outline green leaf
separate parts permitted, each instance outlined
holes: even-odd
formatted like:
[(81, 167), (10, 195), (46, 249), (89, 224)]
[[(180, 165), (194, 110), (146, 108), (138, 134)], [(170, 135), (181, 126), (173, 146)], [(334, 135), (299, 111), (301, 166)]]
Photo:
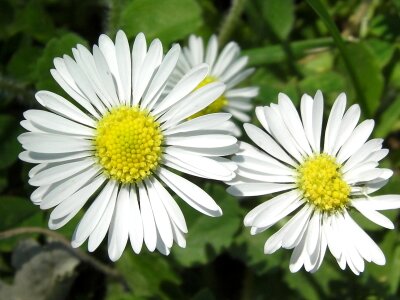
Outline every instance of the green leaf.
[(192, 33), (202, 25), (201, 10), (198, 4), (193, 0), (136, 0), (127, 4), (121, 14), (120, 26), (126, 33), (129, 38), (136, 36), (140, 31), (145, 34), (148, 41), (158, 38), (166, 45), (183, 38)]
[(0, 230), (8, 229), (17, 226), (34, 215), (38, 212), (38, 208), (33, 205), (28, 199), (20, 197), (12, 196), (0, 196)]
[[(358, 68), (360, 67), (360, 60), (357, 60), (357, 55), (355, 50), (351, 51), (354, 53), (348, 53), (348, 49), (345, 44), (340, 34), (338, 29), (323, 3), (319, 0), (307, 0), (308, 3), (320, 17), (332, 35), (335, 41), (336, 45), (340, 51), (353, 84), (358, 96), (358, 100), (363, 110), (365, 115), (370, 116), (372, 115), (372, 111), (370, 111), (370, 107), (372, 104), (368, 100), (372, 97), (362, 88), (371, 83), (362, 83), (363, 78), (367, 79), (371, 75), (375, 77), (378, 75), (373, 74), (360, 72)], [(361, 65), (362, 64), (369, 64), (369, 61), (362, 61)]]
[[(267, 64), (279, 63), (288, 59), (284, 50), (281, 45), (273, 45), (260, 48), (246, 49), (241, 53), (249, 57), (249, 66), (257, 66)], [(295, 58), (301, 57), (312, 51), (313, 49), (332, 46), (333, 40), (330, 38), (320, 38), (318, 39), (314, 39), (294, 42), (290, 43), (290, 47), (292, 51)]]
[(55, 28), (51, 19), (50, 14), (47, 13), (41, 5), (40, 1), (31, 0), (27, 3), (21, 8), (17, 8), (15, 28), (13, 28), (16, 32), (21, 31), (31, 36), (37, 40), (41, 42), (46, 42), (52, 38), (55, 33)]
[(185, 216), (188, 221), (187, 245), (185, 249), (174, 247), (171, 252), (179, 263), (184, 266), (191, 266), (197, 264), (204, 264), (230, 246), (233, 240), (233, 236), (237, 231), (241, 223), (240, 211), (237, 200), (226, 193), (224, 188), (216, 185), (212, 185), (213, 190), (210, 193), (220, 206), (224, 214), (221, 217), (213, 218), (200, 214), (192, 209), (193, 217), (189, 214), (185, 212)]
[(400, 95), (393, 100), (393, 101), (385, 110), (382, 114), (379, 119), (380, 120), (377, 124), (374, 134), (375, 137), (386, 137), (392, 130), (396, 122), (398, 122), (400, 117)]
[(33, 73), (35, 69), (38, 57), (40, 56), (41, 52), (39, 48), (28, 45), (21, 45), (19, 49), (13, 55), (10, 61), (7, 66), (7, 71), (14, 77), (22, 81), (29, 82), (33, 80)]
[[(171, 265), (171, 258), (163, 256), (158, 253), (149, 253), (143, 252), (139, 255), (134, 254), (131, 249), (127, 249), (121, 258), (116, 264), (117, 269), (121, 272), (133, 292), (130, 296), (143, 297), (153, 297), (159, 299), (169, 299), (167, 293), (163, 290), (163, 286), (166, 284), (178, 285), (181, 280)], [(108, 299), (136, 299), (131, 297), (125, 297), (129, 293), (121, 293), (121, 298), (112, 298), (112, 291), (108, 291)]]
[[(375, 112), (379, 106), (383, 90), (384, 84), (384, 80), (380, 69), (378, 60), (374, 56), (372, 51), (362, 42), (355, 44), (348, 44), (346, 47), (349, 58), (355, 66), (358, 66), (354, 70), (357, 77), (359, 81), (360, 86), (364, 92), (364, 97), (368, 111), (371, 115)], [(360, 101), (362, 99), (356, 99)]]
[(10, 115), (0, 115), (0, 146), (1, 150), (0, 169), (4, 169), (10, 166), (17, 160), (19, 152), (21, 151), (21, 146), (17, 140), (17, 136), (23, 131), (19, 124), (16, 118)]
[(318, 89), (322, 91), (325, 99), (334, 99), (338, 96), (339, 92), (344, 90), (346, 85), (345, 79), (339, 74), (333, 71), (320, 74), (316, 74), (308, 76), (299, 82), (299, 86), (300, 90), (304, 93), (308, 93), (310, 95), (314, 95)]
[(264, 255), (264, 245), (267, 239), (275, 232), (275, 228), (269, 229), (268, 231), (255, 235), (251, 235), (248, 228), (244, 228), (236, 240), (234, 245), (230, 251), (231, 255), (240, 260), (253, 270), (258, 275), (264, 274), (275, 268), (279, 268), (282, 266), (288, 267), (289, 260), (288, 257), (288, 250), (282, 249), (270, 255)]
[(297, 293), (303, 297), (303, 299), (312, 300), (317, 300), (321, 299), (320, 295), (317, 292), (317, 291), (312, 284), (311, 280), (310, 282), (310, 277), (304, 272), (306, 271), (299, 271), (298, 273), (292, 274), (288, 272), (287, 272), (285, 277), (285, 281), (289, 287), (297, 291)]
[(378, 64), (380, 68), (382, 68), (388, 64), (393, 55), (395, 51), (395, 47), (396, 46), (391, 43), (382, 40), (376, 39), (371, 39), (365, 41), (366, 46), (370, 49), (374, 56), (375, 60)]
[(293, 0), (266, 0), (262, 2), (261, 0), (263, 17), (270, 26), (273, 32), (282, 40), (286, 40), (293, 26), (294, 22), (294, 5)]
[(35, 74), (34, 72), (35, 85), (38, 90), (48, 90), (62, 94), (65, 94), (52, 77), (49, 70), (53, 68), (53, 60), (57, 57), (61, 57), (65, 54), (72, 55), (72, 48), (79, 44), (86, 45), (86, 41), (79, 36), (73, 33), (67, 33), (60, 37), (54, 38), (49, 41), (46, 46), (41, 56), (38, 60), (36, 64)]

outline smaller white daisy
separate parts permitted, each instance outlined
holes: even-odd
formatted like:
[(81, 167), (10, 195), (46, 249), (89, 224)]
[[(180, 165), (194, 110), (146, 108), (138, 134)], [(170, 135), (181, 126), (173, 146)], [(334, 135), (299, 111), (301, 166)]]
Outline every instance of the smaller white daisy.
[[(258, 95), (259, 87), (252, 87), (234, 88), (254, 72), (255, 68), (246, 68), (248, 61), (248, 56), (240, 56), (240, 48), (237, 43), (231, 42), (226, 45), (218, 55), (218, 43), (216, 35), (212, 35), (206, 47), (204, 45), (203, 38), (190, 35), (188, 46), (184, 47), (177, 64), (177, 67), (172, 74), (169, 80), (169, 85), (172, 86), (176, 84), (188, 70), (202, 63), (209, 64), (209, 72), (206, 78), (199, 84), (198, 88), (210, 83), (218, 81), (226, 84), (226, 91), (217, 99), (211, 104), (204, 109), (192, 116), (192, 118), (197, 116), (224, 111), (231, 113), (233, 117), (242, 122), (246, 122), (250, 121), (249, 111), (253, 109), (252, 99)], [(232, 122), (230, 124), (231, 130), (237, 135), (241, 134), (241, 129)]]
[(29, 183), (38, 188), (31, 194), (31, 200), (42, 209), (54, 208), (50, 215), (49, 224), (50, 229), (58, 229), (71, 220), (87, 203), (91, 203), (78, 225), (72, 238), (72, 247), (80, 247), (87, 239), (89, 252), (97, 248), (108, 233), (108, 255), (114, 262), (121, 256), (129, 239), (134, 252), (139, 254), (144, 243), (150, 251), (158, 250), (168, 256), (174, 241), (181, 247), (185, 247), (186, 222), (182, 213), (167, 187), (193, 208), (209, 216), (220, 216), (222, 211), (215, 201), (197, 185), (177, 174), (172, 170), (204, 178), (224, 181), (234, 178), (235, 165), (223, 156), (232, 154), (237, 151), (237, 139), (222, 129), (215, 130), (216, 125), (223, 127), (232, 115), (226, 113), (218, 113), (187, 120), (191, 116), (211, 103), (224, 92), (224, 84), (216, 82), (193, 91), (207, 75), (208, 66), (203, 64), (191, 69), (164, 98), (160, 97), (179, 58), (180, 48), (177, 44), (164, 55), (161, 42), (157, 39), (148, 46), (143, 34), (137, 35), (131, 50), (125, 33), (118, 31), (115, 43), (106, 35), (100, 35), (99, 44), (93, 47), (93, 53), (81, 45), (73, 49), (73, 58), (66, 55), (54, 60), (55, 69), (50, 70), (54, 78), (76, 104), (50, 91), (39, 91), (35, 97), (46, 110), (29, 110), (24, 113), (25, 120), (20, 123), (28, 132), (21, 134), (18, 139), (26, 151), (19, 154), (22, 161), (38, 164), (29, 171)]
[(347, 265), (357, 275), (364, 270), (364, 260), (381, 265), (385, 264), (384, 254), (369, 236), (360, 228), (349, 214), (354, 208), (373, 222), (386, 228), (393, 229), (394, 225), (390, 220), (377, 211), (400, 208), (400, 195), (369, 196), (374, 192), (384, 186), (393, 172), (388, 169), (378, 168), (378, 162), (388, 154), (388, 149), (382, 149), (382, 139), (368, 139), (374, 126), (374, 120), (366, 120), (357, 125), (360, 115), (359, 105), (354, 104), (346, 111), (346, 94), (339, 95), (333, 106), (328, 119), (324, 136), (323, 148), (321, 148), (321, 134), (323, 126), (323, 97), (319, 90), (313, 98), (305, 94), (301, 100), (301, 118), (291, 100), (284, 94), (279, 94), (278, 104), (256, 108), (256, 114), (265, 131), (251, 124), (245, 124), (244, 128), (248, 136), (260, 149), (244, 142), (240, 142), (240, 151), (232, 158), (238, 165), (237, 176), (231, 183), (228, 192), (236, 196), (248, 196), (267, 195), (283, 192), (253, 209), (245, 217), (244, 224), (251, 227), (251, 234), (263, 232), (290, 214), (295, 214), (284, 226), (269, 238), (265, 244), (264, 253), (269, 254), (281, 248), (294, 249), (290, 260), (290, 270), (296, 273), (303, 265), (307, 271), (316, 272), (322, 263), (327, 246), (343, 270)]

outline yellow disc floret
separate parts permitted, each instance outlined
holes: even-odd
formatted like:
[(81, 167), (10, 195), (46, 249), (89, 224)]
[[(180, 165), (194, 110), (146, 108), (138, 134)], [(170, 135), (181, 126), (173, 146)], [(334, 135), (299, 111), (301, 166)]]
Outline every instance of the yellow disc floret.
[[(194, 114), (187, 119), (191, 119), (208, 114), (220, 112), (224, 106), (226, 106), (228, 102), (227, 98), (223, 94), (213, 102), (209, 105), (200, 111)], [(208, 76), (194, 89), (196, 90), (210, 83), (217, 81), (216, 77)]]
[(163, 138), (158, 124), (153, 117), (149, 115), (147, 111), (134, 107), (121, 106), (110, 111), (98, 122), (96, 131), (95, 144), (95, 154), (105, 173), (110, 177), (122, 183), (131, 183), (138, 182), (149, 176), (157, 167), (160, 161), (162, 151), (161, 146)]
[(335, 158), (327, 154), (318, 154), (307, 159), (298, 169), (298, 187), (303, 193), (304, 198), (318, 209), (327, 212), (334, 212), (343, 209), (349, 201), (350, 187), (343, 179), (341, 171), (341, 165), (337, 163)]

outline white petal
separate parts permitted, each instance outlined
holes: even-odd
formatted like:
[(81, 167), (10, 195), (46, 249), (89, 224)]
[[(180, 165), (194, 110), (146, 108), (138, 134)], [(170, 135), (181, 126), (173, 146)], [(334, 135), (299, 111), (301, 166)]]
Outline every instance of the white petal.
[(102, 214), (98, 223), (94, 229), (90, 234), (88, 242), (88, 251), (93, 252), (100, 244), (104, 238), (108, 231), (113, 214), (115, 206), (118, 193), (118, 189), (116, 186), (113, 190), (103, 214)]
[(27, 132), (29, 133), (24, 133), (19, 136), (18, 140), (22, 145), (24, 149), (35, 152), (48, 153), (58, 153), (75, 152), (88, 150), (92, 149), (93, 145), (91, 141), (77, 137), (73, 137), (61, 134), (57, 134), (37, 133)]
[(293, 166), (298, 166), (294, 161), (269, 135), (257, 127), (251, 124), (244, 124), (244, 128), (247, 134), (254, 143), (261, 148), (266, 152), (276, 158)]
[(269, 228), (280, 220), (288, 215), (302, 205), (304, 201), (299, 201), (300, 196), (298, 196), (290, 201), (285, 201), (285, 205), (283, 204), (274, 208), (270, 207), (269, 209), (266, 209), (256, 216), (252, 224), (253, 227), (262, 228)]
[(96, 167), (91, 167), (82, 171), (78, 174), (73, 175), (73, 176), (60, 181), (55, 183), (50, 191), (43, 196), (41, 201), (40, 208), (43, 209), (48, 209), (57, 205), (77, 191), (89, 181), (91, 181), (94, 176), (98, 174), (100, 168)]
[(62, 97), (58, 95), (51, 92), (45, 91), (38, 91), (35, 96), (39, 103), (48, 109), (60, 115), (82, 124), (92, 127), (95, 127), (96, 125), (95, 121), (84, 113), (71, 103)]
[(145, 91), (148, 87), (155, 72), (161, 63), (162, 59), (162, 46), (161, 42), (156, 38), (151, 44), (144, 60), (140, 69), (139, 76), (139, 80), (138, 78), (137, 84), (134, 88), (132, 101), (133, 105), (138, 104), (143, 95)]
[(54, 167), (45, 170), (37, 174), (29, 180), (29, 184), (36, 186), (45, 185), (53, 183), (61, 180), (75, 174), (79, 173), (88, 167), (94, 164), (94, 161), (91, 159), (80, 159), (80, 160), (58, 165)]
[(235, 42), (229, 42), (224, 48), (221, 52), (216, 62), (211, 75), (216, 76), (214, 77), (219, 77), (239, 54), (240, 50), (238, 46)]
[(314, 97), (314, 100), (312, 112), (312, 124), (313, 130), (314, 150), (318, 153), (320, 152), (321, 136), (322, 127), (323, 113), (324, 104), (323, 97), (321, 91), (317, 91), (317, 92)]
[(128, 240), (128, 230), (129, 220), (131, 216), (129, 210), (129, 203), (130, 199), (129, 194), (129, 186), (121, 186), (120, 190), (117, 197), (116, 205), (110, 225), (108, 237), (108, 254), (111, 260), (114, 261), (118, 260), (121, 256), (125, 248), (126, 244)]
[(152, 209), (150, 203), (148, 193), (146, 189), (142, 183), (137, 184), (139, 192), (140, 208), (142, 217), (144, 236), (144, 240), (147, 247), (151, 252), (155, 250), (157, 241), (157, 233), (156, 226)]
[(151, 110), (150, 103), (154, 103), (153, 99), (155, 98), (165, 84), (175, 67), (180, 54), (180, 45), (174, 45), (168, 52), (159, 67), (156, 73), (152, 79), (149, 87), (145, 94), (141, 106), (149, 108), (147, 109)]
[(66, 199), (62, 202), (54, 209), (50, 215), (50, 219), (58, 219), (63, 217), (68, 214), (77, 209), (81, 209), (86, 202), (97, 190), (106, 179), (106, 177), (100, 175), (87, 184), (82, 188)]
[(208, 72), (208, 67), (206, 64), (202, 64), (195, 67), (185, 74), (176, 85), (160, 103), (154, 109), (152, 113), (157, 116), (161, 113), (170, 108), (173, 108), (175, 103), (179, 102), (183, 98), (195, 89), (199, 84), (206, 76)]
[(105, 187), (103, 188), (101, 192), (90, 206), (75, 230), (71, 243), (72, 247), (80, 247), (89, 236), (100, 221), (104, 213), (112, 195), (117, 186), (116, 181), (109, 181)]
[(180, 176), (177, 175), (167, 170), (168, 169), (161, 168), (159, 173), (160, 179), (166, 183), (175, 193), (187, 203), (194, 208), (204, 214), (211, 216), (219, 216), (223, 214), (220, 208), (210, 196), (200, 188), (194, 184)]
[(19, 154), (19, 158), (24, 161), (26, 162), (33, 163), (43, 163), (62, 162), (86, 157), (94, 155), (91, 152), (87, 151), (76, 152), (66, 153), (40, 153), (28, 151), (24, 151)]
[(210, 67), (212, 69), (218, 53), (218, 44), (217, 37), (214, 35), (212, 35), (209, 40), (208, 42), (207, 49), (205, 57), (205, 61)]
[[(136, 89), (138, 85), (138, 81), (140, 80), (140, 70), (147, 52), (147, 46), (144, 34), (143, 33), (139, 33), (136, 37), (132, 48), (132, 55), (131, 53), (132, 59), (132, 91), (134, 92)], [(138, 103), (133, 103), (134, 105)]]
[(351, 134), (356, 126), (358, 121), (360, 117), (361, 112), (360, 108), (358, 104), (354, 104), (348, 109), (343, 118), (340, 125), (337, 136), (332, 153), (332, 155), (336, 155), (339, 150)]
[(43, 127), (47, 132), (71, 134), (75, 135), (88, 136), (92, 136), (95, 134), (95, 130), (93, 129), (69, 120), (65, 118), (49, 112), (41, 110), (29, 110), (24, 112), (24, 117), (32, 122), (39, 127)]
[(155, 189), (153, 184), (153, 180), (145, 180), (145, 184), (147, 188), (148, 193), (150, 202), (152, 209), (157, 230), (162, 240), (166, 247), (170, 248), (173, 243), (173, 235), (170, 218), (161, 200), (157, 190)]
[(211, 129), (215, 129), (219, 125), (230, 119), (231, 115), (228, 113), (212, 113), (214, 114), (209, 114), (202, 116), (183, 122), (176, 126), (170, 128), (164, 131), (164, 135), (170, 135), (176, 133), (189, 132), (198, 130)]
[(381, 210), (387, 210), (396, 209), (400, 208), (400, 195), (383, 195), (379, 196), (369, 197), (365, 199), (357, 199), (352, 201), (360, 204), (364, 207), (367, 207), (371, 209), (380, 211)]
[(227, 192), (234, 196), (242, 197), (243, 196), (254, 196), (271, 194), (277, 192), (296, 188), (296, 184), (289, 184), (267, 183), (245, 183), (243, 184), (239, 184), (231, 186), (227, 189)]
[(260, 106), (259, 106), (255, 108), (255, 111), (257, 118), (265, 130), (269, 133), (270, 133), (270, 131), (266, 117), (265, 112), (265, 111), (264, 107)]
[(127, 37), (123, 31), (119, 30), (116, 36), (115, 47), (115, 51), (119, 74), (121, 82), (121, 89), (122, 87), (120, 99), (122, 103), (130, 104), (131, 92), (131, 56), (129, 44)]
[(340, 150), (337, 156), (338, 163), (342, 163), (359, 150), (366, 141), (370, 135), (373, 129), (374, 125), (374, 120), (366, 120), (359, 124), (354, 130), (348, 139)]
[(338, 133), (346, 105), (346, 95), (342, 92), (337, 98), (334, 103), (329, 116), (325, 133), (324, 150), (325, 153), (332, 154), (334, 145), (336, 141)]
[(347, 172), (347, 171), (352, 169), (353, 167), (362, 162), (370, 155), (374, 152), (380, 149), (381, 149), (382, 145), (383, 139), (372, 139), (367, 142), (355, 153), (347, 160), (343, 167), (343, 172)]
[(161, 122), (166, 121), (161, 127), (162, 129), (166, 129), (172, 125), (176, 124), (185, 119), (191, 116), (209, 105), (222, 95), (225, 89), (225, 84), (218, 82), (212, 82), (194, 91), (187, 96), (166, 113), (158, 120)]
[(308, 154), (311, 155), (312, 153), (310, 146), (305, 134), (304, 129), (299, 116), (293, 103), (288, 96), (280, 92), (278, 96), (279, 101), (279, 105), (280, 113), (286, 125), (292, 136), (297, 142), (302, 149)]
[(362, 214), (371, 221), (383, 227), (390, 229), (394, 229), (394, 226), (392, 222), (387, 217), (373, 209), (373, 208), (366, 206), (368, 205), (363, 205), (363, 203), (355, 200), (352, 201), (352, 206), (353, 206)]
[(232, 136), (221, 134), (200, 134), (196, 135), (193, 134), (189, 135), (180, 137), (176, 136), (170, 136), (166, 137), (165, 142), (166, 145), (182, 146), (187, 147), (208, 147), (212, 148), (217, 147), (225, 147), (233, 145), (237, 142), (236, 138)]
[(130, 189), (130, 203), (129, 201), (130, 206), (129, 210), (130, 214), (129, 231), (129, 235), (130, 241), (132, 248), (136, 254), (140, 253), (143, 243), (144, 238), (144, 234), (142, 218), (139, 207), (139, 203), (137, 193), (135, 186), (131, 186)]
[(267, 174), (278, 175), (286, 175), (290, 176), (295, 175), (294, 171), (288, 167), (278, 162), (276, 164), (270, 162), (247, 156), (236, 155), (231, 159), (235, 162), (240, 166), (248, 169)]
[(160, 197), (161, 200), (170, 217), (179, 229), (179, 230), (184, 232), (187, 233), (187, 227), (184, 216), (178, 205), (169, 193), (156, 178), (154, 178), (153, 185), (157, 192)]
[(124, 98), (123, 93), (123, 89), (119, 71), (118, 68), (118, 64), (115, 45), (109, 37), (103, 34), (99, 36), (99, 48), (101, 51), (113, 76), (113, 78), (115, 83), (116, 91), (118, 96), (118, 100), (123, 100)]

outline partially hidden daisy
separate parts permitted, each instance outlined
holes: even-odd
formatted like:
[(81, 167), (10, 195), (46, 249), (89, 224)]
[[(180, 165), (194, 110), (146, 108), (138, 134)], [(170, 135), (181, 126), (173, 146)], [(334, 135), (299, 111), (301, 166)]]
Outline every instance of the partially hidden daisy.
[[(205, 46), (202, 38), (192, 35), (189, 38), (188, 46), (184, 47), (177, 64), (177, 66), (169, 80), (169, 84), (174, 85), (181, 79), (188, 70), (202, 63), (207, 63), (209, 66), (209, 72), (202, 82), (196, 87), (198, 88), (210, 83), (218, 81), (222, 82), (226, 84), (226, 91), (212, 103), (202, 110), (190, 117), (192, 118), (210, 113), (214, 113), (224, 111), (231, 113), (233, 117), (242, 122), (246, 122), (250, 121), (249, 111), (253, 109), (252, 99), (258, 95), (258, 87), (250, 87), (234, 88), (254, 72), (255, 68), (246, 68), (248, 61), (248, 56), (240, 56), (240, 48), (237, 43), (233, 42), (228, 43), (219, 53), (217, 36), (212, 35), (207, 45)], [(235, 135), (241, 135), (241, 129), (232, 122), (228, 126)]]
[(208, 67), (204, 64), (190, 69), (165, 97), (160, 98), (169, 77), (176, 65), (180, 52), (180, 46), (176, 45), (164, 56), (161, 42), (156, 38), (148, 48), (143, 33), (137, 36), (131, 50), (125, 33), (118, 31), (115, 43), (107, 36), (102, 34), (91, 52), (80, 44), (73, 51), (73, 58), (66, 55), (54, 60), (55, 69), (51, 70), (53, 77), (74, 102), (48, 91), (40, 91), (35, 95), (38, 102), (48, 110), (29, 110), (24, 113), (25, 119), (20, 124), (30, 132), (20, 134), (19, 139), (25, 151), (19, 155), (23, 161), (38, 164), (29, 171), (29, 184), (38, 187), (31, 195), (31, 200), (42, 209), (54, 208), (50, 214), (49, 225), (50, 229), (58, 229), (72, 219), (93, 196), (93, 200), (78, 225), (72, 237), (72, 245), (77, 248), (88, 239), (88, 250), (94, 252), (108, 232), (108, 255), (113, 260), (118, 260), (129, 240), (134, 252), (139, 253), (144, 243), (151, 252), (157, 249), (164, 254), (169, 254), (174, 241), (181, 247), (186, 247), (185, 235), (187, 228), (183, 214), (167, 188), (171, 190), (192, 207), (208, 216), (221, 216), (221, 209), (209, 195), (196, 185), (172, 170), (208, 179), (227, 180), (234, 178), (234, 164), (222, 157), (237, 152), (236, 138), (221, 130), (214, 130), (217, 126), (225, 124), (232, 116), (228, 113), (217, 113), (186, 120), (192, 115), (203, 109), (224, 93), (224, 83), (216, 82), (193, 91), (207, 75)]
[(292, 217), (265, 242), (264, 252), (269, 255), (280, 248), (293, 249), (290, 261), (290, 270), (296, 273), (303, 265), (307, 271), (316, 272), (322, 263), (327, 247), (336, 259), (341, 269), (347, 266), (357, 275), (364, 270), (364, 260), (381, 265), (385, 264), (384, 254), (371, 238), (366, 234), (350, 216), (355, 209), (372, 222), (389, 229), (394, 228), (393, 222), (377, 211), (400, 208), (400, 195), (371, 196), (370, 194), (384, 186), (393, 172), (388, 169), (378, 168), (378, 162), (388, 154), (388, 149), (382, 149), (382, 139), (368, 139), (374, 127), (374, 120), (366, 120), (357, 125), (360, 117), (360, 105), (354, 104), (346, 111), (346, 94), (340, 94), (333, 105), (322, 138), (324, 102), (322, 94), (319, 90), (313, 98), (305, 94), (301, 100), (301, 112), (299, 116), (291, 100), (284, 94), (279, 94), (278, 104), (256, 108), (256, 115), (265, 130), (250, 124), (245, 124), (244, 128), (248, 136), (259, 148), (243, 142), (240, 143), (240, 149), (233, 159), (238, 165), (237, 176), (231, 183), (227, 191), (236, 196), (254, 196), (280, 193), (269, 200), (256, 207), (245, 216), (244, 225), (251, 227), (251, 234), (263, 232), (292, 213)]

